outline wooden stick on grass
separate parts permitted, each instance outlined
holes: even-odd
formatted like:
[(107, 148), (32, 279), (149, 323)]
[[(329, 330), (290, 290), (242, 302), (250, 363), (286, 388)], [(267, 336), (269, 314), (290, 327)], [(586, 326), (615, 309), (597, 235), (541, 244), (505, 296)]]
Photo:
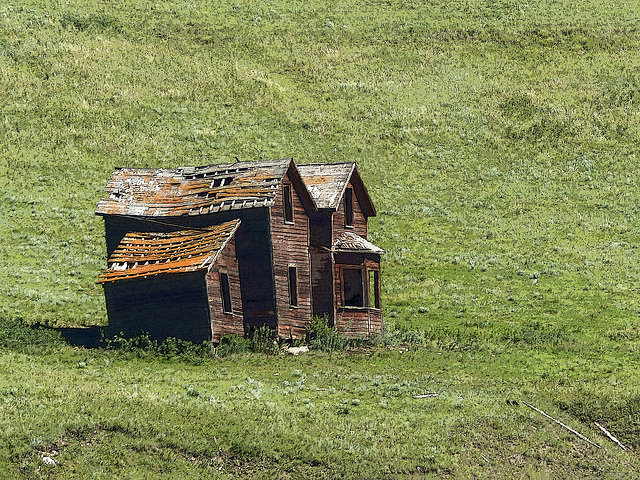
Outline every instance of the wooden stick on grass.
[(521, 402), (527, 406), (553, 421), (576, 435), (590, 444), (598, 448), (602, 448), (600, 446), (591, 441), (587, 438), (575, 430), (570, 427), (566, 425), (542, 411), (530, 404), (524, 401)]
[(598, 423), (594, 422), (596, 426), (598, 426), (606, 435), (608, 437), (615, 443), (619, 446), (624, 450), (627, 450), (627, 447), (625, 446), (614, 436), (606, 429)]

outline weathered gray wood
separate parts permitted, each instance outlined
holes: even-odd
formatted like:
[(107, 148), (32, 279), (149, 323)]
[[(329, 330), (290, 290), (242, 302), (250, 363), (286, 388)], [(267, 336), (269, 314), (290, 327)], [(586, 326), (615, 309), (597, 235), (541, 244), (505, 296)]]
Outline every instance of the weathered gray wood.
[(598, 448), (602, 448), (600, 446), (591, 441), (583, 435), (575, 430), (556, 419), (530, 404), (524, 401), (521, 402), (544, 416), (550, 419), (564, 428), (573, 433), (590, 444)]
[(625, 446), (614, 436), (606, 429), (598, 423), (594, 422), (596, 426), (597, 426), (604, 432), (606, 436), (619, 446), (624, 450), (627, 450), (627, 447)]

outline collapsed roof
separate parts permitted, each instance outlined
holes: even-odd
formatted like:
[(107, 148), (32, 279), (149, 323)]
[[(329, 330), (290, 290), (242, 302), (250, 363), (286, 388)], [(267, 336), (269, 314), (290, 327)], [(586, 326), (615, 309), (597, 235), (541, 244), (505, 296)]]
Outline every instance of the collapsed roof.
[(240, 220), (233, 220), (228, 222), (202, 229), (191, 229), (162, 233), (131, 232), (126, 235), (108, 260), (108, 268), (99, 277), (98, 283), (104, 283), (122, 280), (143, 278), (161, 274), (194, 272), (209, 269), (215, 262), (219, 254), (234, 235), (240, 224)]

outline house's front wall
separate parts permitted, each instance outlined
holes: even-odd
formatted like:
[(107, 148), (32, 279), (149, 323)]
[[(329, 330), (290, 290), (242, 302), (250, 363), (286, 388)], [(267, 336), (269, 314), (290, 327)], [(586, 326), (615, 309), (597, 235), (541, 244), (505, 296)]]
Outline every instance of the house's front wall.
[[(241, 290), (235, 244), (235, 238), (232, 238), (220, 253), (215, 263), (206, 274), (207, 294), (210, 314), (212, 338), (213, 342), (219, 342), (221, 337), (225, 335), (244, 335), (244, 321)], [(226, 284), (224, 284), (223, 275), (226, 279)]]
[[(350, 253), (338, 253), (334, 254), (335, 263), (334, 272), (335, 296), (335, 325), (340, 332), (352, 337), (365, 337), (382, 331), (382, 312), (380, 308), (380, 255), (374, 254)], [(345, 284), (349, 282), (349, 277), (353, 281), (354, 275), (348, 273), (359, 270), (360, 280), (360, 285), (352, 285), (345, 290)], [(359, 289), (360, 301), (349, 301), (346, 295)], [(348, 303), (359, 303), (359, 305), (353, 305)]]
[[(292, 182), (287, 173), (283, 180), (271, 211), (271, 237), (273, 252), (273, 262), (278, 323), (278, 335), (282, 338), (302, 338), (307, 333), (305, 329), (311, 317), (311, 302), (309, 236), (309, 218), (301, 199), (301, 185)], [(286, 220), (285, 203), (285, 192), (287, 185), (291, 190), (291, 204), (292, 221)], [(290, 285), (291, 274), (295, 275), (294, 286)], [(291, 289), (295, 290), (293, 299)]]
[(332, 224), (332, 234), (334, 240), (340, 236), (343, 232), (347, 231), (352, 232), (366, 239), (368, 233), (367, 218), (364, 214), (356, 194), (356, 190), (353, 186), (351, 180), (347, 185), (346, 189), (351, 189), (352, 193), (352, 203), (353, 221), (348, 226), (347, 217), (347, 197), (346, 190), (342, 197), (338, 209), (333, 213)]

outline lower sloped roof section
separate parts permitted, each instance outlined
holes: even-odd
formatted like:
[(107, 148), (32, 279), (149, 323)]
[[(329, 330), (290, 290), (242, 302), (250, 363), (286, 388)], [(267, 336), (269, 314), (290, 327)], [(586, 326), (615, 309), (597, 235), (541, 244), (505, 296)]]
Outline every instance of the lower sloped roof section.
[(357, 234), (350, 232), (344, 232), (333, 242), (332, 250), (336, 252), (370, 253), (382, 255), (386, 252)]
[(149, 277), (164, 274), (172, 274), (192, 272), (209, 269), (214, 263), (219, 254), (225, 246), (233, 237), (240, 224), (240, 220), (236, 219), (228, 222), (201, 229), (188, 229), (171, 232), (131, 232), (125, 235), (116, 249), (108, 260), (108, 267), (99, 277), (97, 283), (104, 283)]

